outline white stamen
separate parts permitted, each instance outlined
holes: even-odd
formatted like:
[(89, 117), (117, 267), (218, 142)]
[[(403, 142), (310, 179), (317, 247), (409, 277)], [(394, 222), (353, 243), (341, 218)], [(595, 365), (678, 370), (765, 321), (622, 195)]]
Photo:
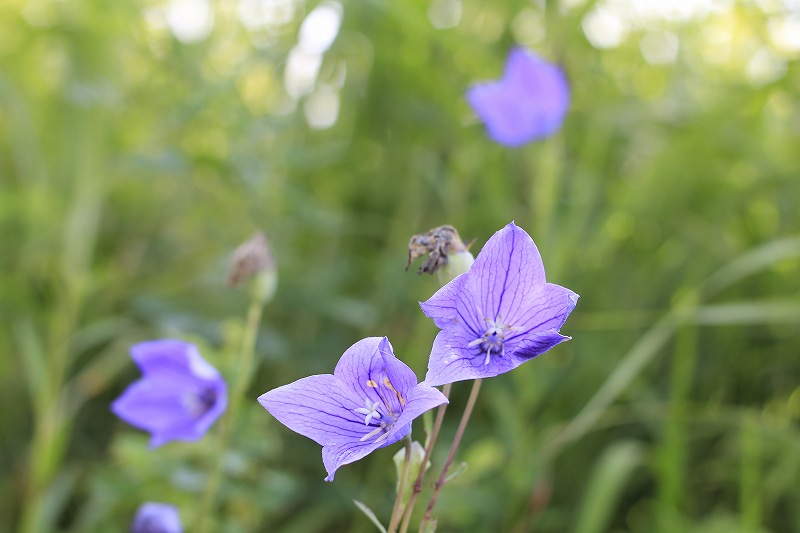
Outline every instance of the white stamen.
[(362, 442), (367, 440), (373, 437), (385, 429), (388, 426), (383, 422), (381, 422), (381, 425), (369, 433), (361, 437), (360, 441)]
[(387, 438), (389, 434), (388, 429), (385, 433), (378, 437), (375, 441), (375, 443), (377, 443)]

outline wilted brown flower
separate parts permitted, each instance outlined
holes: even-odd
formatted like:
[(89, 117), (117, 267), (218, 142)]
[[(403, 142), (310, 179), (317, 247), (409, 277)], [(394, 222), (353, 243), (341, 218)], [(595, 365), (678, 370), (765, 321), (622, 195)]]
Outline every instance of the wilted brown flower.
[(406, 269), (419, 257), (429, 254), (427, 259), (423, 263), (418, 271), (418, 274), (426, 273), (433, 274), (448, 263), (448, 256), (459, 253), (468, 252), (468, 246), (464, 245), (456, 229), (449, 225), (443, 225), (432, 229), (425, 233), (412, 236), (409, 242), (408, 248), (409, 254)]

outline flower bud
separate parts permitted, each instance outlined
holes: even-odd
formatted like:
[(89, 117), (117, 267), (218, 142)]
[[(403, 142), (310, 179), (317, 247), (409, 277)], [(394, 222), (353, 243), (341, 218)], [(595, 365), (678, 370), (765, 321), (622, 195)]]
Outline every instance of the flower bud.
[(233, 253), (227, 281), (228, 286), (236, 286), (253, 277), (253, 297), (263, 303), (270, 301), (274, 295), (277, 285), (277, 268), (264, 232), (257, 232), (249, 239), (238, 247)]
[[(413, 441), (411, 445), (411, 451), (409, 464), (407, 472), (407, 478), (401, 502), (404, 507), (408, 503), (413, 487), (413, 482), (416, 478), (425, 455), (424, 447), (418, 441)], [(400, 482), (403, 475), (406, 449), (403, 447), (392, 457), (396, 468), (397, 478), (397, 486), (396, 490), (399, 490)], [(425, 467), (426, 472), (432, 464), (428, 461)]]

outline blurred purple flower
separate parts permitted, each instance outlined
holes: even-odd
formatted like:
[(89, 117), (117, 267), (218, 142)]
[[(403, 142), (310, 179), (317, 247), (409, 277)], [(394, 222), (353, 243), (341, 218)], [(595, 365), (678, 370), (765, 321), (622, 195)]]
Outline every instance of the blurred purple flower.
[(549, 136), (559, 129), (569, 108), (570, 96), (569, 86), (562, 69), (521, 48), (515, 48), (510, 52), (503, 77), (500, 81), (475, 84), (467, 91), (466, 98), (479, 118), (485, 123), (490, 137), (495, 141), (504, 145), (514, 147)]
[(123, 394), (112, 403), (112, 412), (130, 424), (151, 433), (150, 447), (157, 447), (171, 440), (183, 440), (192, 441), (201, 438), (220, 415), (225, 411), (227, 404), (227, 388), (224, 380), (217, 370), (203, 359), (193, 344), (178, 340), (167, 339), (144, 342), (131, 347), (131, 356), (142, 371), (143, 377), (129, 386)]
[(138, 510), (131, 526), (131, 533), (182, 533), (183, 530), (177, 508), (173, 505), (161, 503), (148, 502), (141, 505)]
[(375, 450), (397, 442), (410, 432), (412, 420), (428, 410), (447, 402), (446, 396), (427, 384), (418, 384), (413, 371), (393, 355), (392, 346), (386, 338), (370, 337), (357, 342), (344, 353), (336, 366), (333, 374), (313, 375), (267, 392), (258, 398), (260, 404), (284, 425), (322, 445), (323, 462), (328, 474), (325, 481), (332, 481), (336, 470), (341, 466), (359, 460)]
[(486, 243), (468, 272), (457, 277), (420, 305), (425, 313), (441, 330), (435, 339), (429, 361), (425, 383), (435, 386), (462, 380), (492, 377), (507, 372), (569, 338), (557, 332), (577, 303), (578, 295), (567, 288), (545, 282), (545, 272), (539, 252), (530, 236), (512, 222), (498, 232)]

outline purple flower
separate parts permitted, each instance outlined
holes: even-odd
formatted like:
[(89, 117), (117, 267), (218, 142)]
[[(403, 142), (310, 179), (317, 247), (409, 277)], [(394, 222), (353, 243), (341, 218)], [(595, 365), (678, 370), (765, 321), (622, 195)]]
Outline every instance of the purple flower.
[(423, 383), (419, 384), (412, 370), (394, 356), (391, 345), (386, 338), (370, 337), (357, 342), (344, 353), (337, 364), (333, 375), (327, 374), (310, 376), (270, 391), (257, 398), (262, 406), (286, 426), (322, 445), (323, 462), (328, 474), (325, 481), (332, 481), (336, 470), (341, 466), (359, 460), (375, 450), (396, 442), (410, 433), (412, 420), (429, 410), (448, 401), (437, 389)]
[(178, 511), (176, 507), (169, 504), (148, 502), (141, 505), (138, 510), (131, 526), (131, 533), (182, 533), (182, 527)]
[(132, 357), (143, 373), (143, 377), (129, 386), (123, 394), (112, 403), (112, 411), (128, 423), (151, 433), (150, 447), (157, 447), (171, 440), (183, 440), (192, 441), (201, 438), (219, 416), (225, 411), (227, 404), (227, 388), (224, 380), (217, 370), (203, 359), (194, 345), (184, 341), (167, 339), (144, 342), (133, 346), (130, 351)]
[(546, 282), (544, 269), (540, 255), (531, 237), (512, 222), (498, 232), (486, 243), (468, 272), (457, 277), (420, 305), (425, 313), (441, 330), (435, 339), (430, 357), (425, 383), (435, 386), (462, 380), (492, 377), (507, 372), (569, 338), (557, 332), (577, 303), (578, 295), (566, 288)]
[(560, 128), (569, 106), (570, 94), (568, 83), (562, 69), (521, 48), (515, 48), (510, 52), (503, 77), (500, 81), (472, 85), (465, 96), (475, 112), (487, 127), (489, 136), (495, 141), (504, 145), (514, 147), (549, 136)]

